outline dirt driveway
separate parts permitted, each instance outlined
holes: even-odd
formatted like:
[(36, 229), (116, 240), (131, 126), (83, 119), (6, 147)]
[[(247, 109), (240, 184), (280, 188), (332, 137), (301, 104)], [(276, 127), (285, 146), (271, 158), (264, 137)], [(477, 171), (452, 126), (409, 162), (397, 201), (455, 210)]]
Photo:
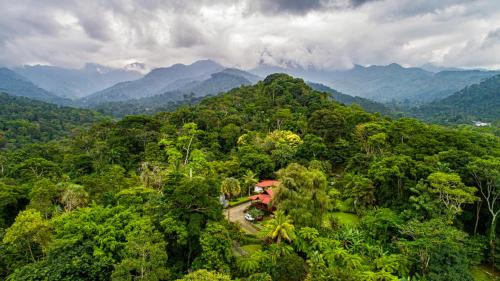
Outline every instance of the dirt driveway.
[(244, 218), (245, 212), (244, 210), (251, 205), (251, 201), (246, 203), (242, 204), (235, 207), (227, 208), (224, 212), (225, 218), (232, 222), (240, 224), (242, 228), (242, 229), (251, 234), (256, 234), (258, 231), (253, 225)]

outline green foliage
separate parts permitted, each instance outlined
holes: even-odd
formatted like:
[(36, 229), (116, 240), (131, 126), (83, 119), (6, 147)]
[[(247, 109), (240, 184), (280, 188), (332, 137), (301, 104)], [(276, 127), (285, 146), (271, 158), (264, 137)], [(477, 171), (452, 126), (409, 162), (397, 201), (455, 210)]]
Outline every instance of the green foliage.
[(436, 219), (424, 222), (412, 221), (401, 227), (401, 232), (406, 238), (398, 243), (403, 251), (412, 259), (414, 269), (420, 274), (426, 276), (431, 280), (471, 280), (470, 274), (467, 266), (468, 262), (465, 251), (464, 242), (466, 238), (467, 234), (448, 225), (444, 220)]
[(165, 279), (169, 276), (166, 267), (166, 262), (167, 258), (166, 249), (166, 244), (163, 240), (161, 235), (154, 227), (148, 219), (141, 219), (131, 223), (125, 230), (127, 242), (124, 249), (125, 253), (125, 257), (115, 268), (112, 274), (112, 280), (145, 280), (152, 281)]
[(210, 222), (200, 237), (201, 253), (193, 263), (194, 268), (199, 269), (215, 270), (221, 272), (229, 273), (230, 271), (228, 266), (233, 258), (230, 250), (231, 246), (231, 242), (228, 231), (221, 224)]
[(479, 120), (486, 121), (495, 121), (500, 119), (500, 114), (498, 109), (500, 105), (499, 89), (500, 81), (500, 75), (496, 75), (481, 82), (467, 87), (444, 99), (428, 104), (412, 111), (414, 116), (435, 122), (447, 124), (468, 123)]
[(276, 194), (273, 199), (272, 204), (290, 216), (295, 224), (302, 226), (318, 226), (322, 224), (323, 217), (330, 205), (331, 201), (326, 192), (327, 186), (326, 176), (321, 171), (313, 169), (309, 169), (297, 164), (292, 164), (286, 168), (279, 171), (278, 176), (281, 183), (275, 192)]
[(223, 180), (221, 184), (221, 192), (224, 194), (228, 194), (229, 196), (230, 197), (234, 195), (238, 196), (241, 192), (241, 188), (239, 180), (238, 180), (234, 178), (227, 178)]
[(101, 115), (95, 112), (88, 110), (66, 107), (62, 107), (21, 97), (16, 97), (8, 95), (4, 93), (0, 93), (0, 150), (4, 150), (16, 148), (28, 144), (38, 142), (45, 142), (63, 137), (68, 136), (70, 131), (83, 126), (88, 126), (95, 122), (104, 119)]
[(32, 210), (27, 210), (22, 212), (17, 216), (15, 221), (6, 232), (3, 238), (3, 242), (9, 245), (11, 245), (19, 251), (24, 253), (26, 264), (28, 260), (35, 262), (43, 255), (43, 251), (46, 251), (51, 238), (50, 226), (48, 222), (44, 220), (42, 216), (39, 212)]
[(282, 212), (279, 211), (275, 213), (275, 217), (268, 221), (267, 222), (263, 231), (262, 232), (263, 236), (278, 244), (282, 241), (292, 242), (295, 238), (295, 228), (293, 224), (293, 221)]
[[(470, 280), (469, 266), (483, 264), (498, 265), (498, 191), (500, 143), (495, 135), (466, 128), (445, 128), (406, 118), (394, 120), (367, 113), (356, 106), (346, 107), (330, 99), (329, 94), (313, 91), (302, 80), (276, 73), (253, 86), (244, 86), (200, 101), (195, 105), (151, 116), (129, 116), (117, 121), (104, 120), (87, 129), (78, 130), (66, 138), (46, 143), (26, 144), (16, 149), (12, 146), (0, 153), (0, 279), (12, 280), (264, 280)], [(281, 183), (273, 189), (272, 207), (276, 209), (270, 218), (264, 217), (263, 240), (242, 232), (238, 225), (225, 221), (220, 200), (221, 191), (229, 195), (248, 195), (259, 179), (276, 179)], [(240, 220), (242, 212), (231, 212), (230, 220)], [(263, 212), (249, 211), (256, 217)]]
[(180, 279), (177, 279), (177, 281), (231, 281), (231, 279), (228, 275), (212, 271), (208, 271), (204, 269), (202, 269), (193, 272), (187, 275)]

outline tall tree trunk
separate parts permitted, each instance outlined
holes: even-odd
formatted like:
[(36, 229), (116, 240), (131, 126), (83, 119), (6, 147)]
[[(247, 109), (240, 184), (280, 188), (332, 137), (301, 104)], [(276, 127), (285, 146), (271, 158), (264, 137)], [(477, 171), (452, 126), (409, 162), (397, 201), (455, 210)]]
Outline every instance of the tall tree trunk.
[(474, 235), (478, 234), (477, 233), (477, 229), (479, 221), (479, 216), (482, 204), (483, 201), (481, 200), (477, 203), (476, 208), (476, 219), (474, 229)]
[(32, 251), (31, 243), (29, 242), (28, 241), (28, 246), (29, 252), (33, 262), (36, 262), (36, 260)]
[(496, 248), (496, 221), (498, 213), (496, 213), (492, 218), (491, 226), (489, 234), (490, 245), (491, 253), (491, 257), (492, 261), (491, 263), (492, 267), (492, 271), (496, 270), (495, 269), (496, 261), (495, 262)]
[(192, 135), (189, 142), (188, 147), (186, 149), (186, 155), (184, 163), (184, 165), (187, 165), (188, 164), (190, 149), (190, 147), (192, 143), (194, 136), (195, 135)]

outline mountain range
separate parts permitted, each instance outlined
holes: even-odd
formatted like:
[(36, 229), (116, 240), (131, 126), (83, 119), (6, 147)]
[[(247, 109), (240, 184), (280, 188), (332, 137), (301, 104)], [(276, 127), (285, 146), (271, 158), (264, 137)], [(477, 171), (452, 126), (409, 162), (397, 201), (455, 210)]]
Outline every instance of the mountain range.
[(106, 67), (101, 65), (88, 63), (82, 69), (72, 69), (43, 65), (25, 66), (12, 68), (14, 71), (30, 80), (32, 82), (42, 88), (59, 96), (72, 99), (81, 98), (105, 89), (121, 82), (138, 79), (143, 76), (138, 70), (143, 66), (136, 63), (125, 66), (123, 69)]
[(243, 85), (252, 85), (268, 74), (280, 72), (303, 78), (314, 89), (328, 93), (336, 100), (345, 104), (357, 104), (371, 112), (379, 112), (385, 115), (394, 115), (394, 107), (401, 108), (415, 116), (428, 116), (430, 111), (435, 112), (439, 105), (454, 101), (445, 99), (471, 85), (477, 84), (500, 73), (496, 71), (448, 69), (425, 65), (420, 68), (408, 68), (395, 64), (365, 67), (357, 65), (347, 70), (322, 70), (314, 68), (303, 68), (295, 66), (279, 67), (263, 65), (249, 71), (225, 67), (211, 60), (202, 60), (189, 64), (175, 64), (171, 66), (153, 69), (142, 77), (147, 68), (143, 64), (135, 63), (121, 69), (109, 68), (95, 64), (86, 64), (82, 69), (69, 69), (51, 66), (26, 66), (9, 69), (0, 67), (0, 91), (16, 96), (23, 96), (33, 99), (63, 105), (70, 105), (78, 107), (125, 109), (120, 109), (120, 116), (127, 114), (131, 109), (133, 113), (152, 113), (207, 96), (221, 93)]
[(179, 64), (175, 64), (169, 67), (154, 69), (143, 77), (136, 80), (119, 83), (113, 86), (93, 94), (87, 97), (83, 100), (85, 104), (92, 105), (107, 102), (115, 102), (154, 96), (168, 92), (174, 91), (192, 84), (194, 82), (205, 80), (210, 78), (212, 74), (223, 70), (224, 67), (210, 60), (201, 60), (189, 65)]
[(444, 98), (469, 85), (474, 84), (500, 73), (496, 71), (466, 70), (450, 70), (440, 71), (436, 73), (415, 67), (406, 68), (394, 63), (386, 66), (371, 66), (367, 67), (356, 65), (352, 68), (347, 70), (323, 70), (312, 68), (307, 69), (295, 66), (281, 68), (267, 65), (263, 65), (250, 71), (258, 75), (264, 76), (278, 72), (286, 73), (299, 78), (324, 84), (341, 92), (353, 96), (357, 96), (384, 103), (412, 106), (423, 104)]

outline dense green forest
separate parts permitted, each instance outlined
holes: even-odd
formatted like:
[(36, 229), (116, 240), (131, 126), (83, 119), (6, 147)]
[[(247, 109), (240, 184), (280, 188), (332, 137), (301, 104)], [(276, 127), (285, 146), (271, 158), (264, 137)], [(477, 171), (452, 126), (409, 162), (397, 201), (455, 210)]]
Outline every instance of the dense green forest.
[[(104, 120), (61, 140), (3, 151), (0, 155), (0, 278), (8, 280), (287, 280), (473, 280), (498, 266), (498, 221), (500, 213), (500, 141), (496, 136), (463, 128), (454, 129), (428, 124), (409, 118), (395, 120), (366, 112), (358, 106), (346, 106), (332, 100), (328, 94), (315, 91), (302, 81), (283, 74), (273, 74), (253, 86), (244, 86), (188, 106), (150, 116), (128, 116), (118, 121)], [(280, 183), (271, 202), (276, 211), (262, 222), (257, 234), (248, 234), (238, 226), (225, 220), (220, 195), (237, 198), (257, 181), (264, 179), (277, 179)]]
[(414, 116), (428, 121), (445, 124), (470, 123), (473, 121), (487, 121), (492, 122), (500, 120), (500, 75), (496, 75), (480, 83), (471, 85), (452, 95), (446, 98), (417, 108), (412, 111)]
[(313, 89), (317, 91), (329, 93), (335, 101), (348, 105), (356, 104), (362, 107), (366, 111), (373, 113), (379, 113), (383, 115), (395, 115), (397, 111), (381, 103), (377, 102), (367, 99), (359, 97), (356, 97), (344, 94), (322, 84), (314, 83), (311, 82), (307, 84)]
[(45, 142), (66, 136), (74, 129), (84, 126), (88, 126), (99, 120), (103, 120), (103, 116), (93, 111), (59, 106), (29, 99), (24, 97), (15, 97), (4, 93), (0, 93), (0, 150), (6, 150), (18, 147), (27, 144), (37, 142)]

